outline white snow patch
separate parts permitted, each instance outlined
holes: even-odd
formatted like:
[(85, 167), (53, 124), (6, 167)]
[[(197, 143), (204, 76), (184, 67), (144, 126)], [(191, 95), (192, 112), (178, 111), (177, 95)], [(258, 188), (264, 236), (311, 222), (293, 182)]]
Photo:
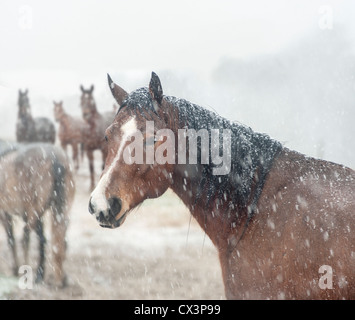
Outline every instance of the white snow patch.
[(270, 219), (267, 220), (267, 224), (273, 231), (275, 229), (275, 225), (273, 221)]
[(329, 234), (326, 230), (323, 234), (323, 237), (324, 241), (328, 241), (329, 237)]

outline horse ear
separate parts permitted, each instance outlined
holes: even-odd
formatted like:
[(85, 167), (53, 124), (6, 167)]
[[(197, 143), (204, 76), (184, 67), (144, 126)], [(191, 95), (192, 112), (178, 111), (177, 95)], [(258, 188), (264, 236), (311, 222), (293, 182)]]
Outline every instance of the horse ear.
[(94, 85), (91, 85), (90, 90), (89, 89), (90, 93), (92, 93), (94, 89)]
[(80, 90), (84, 93), (85, 90), (84, 89), (83, 85), (80, 85)]
[(28, 94), (28, 90), (27, 87), (24, 93), (26, 96)]
[(162, 100), (163, 96), (163, 92), (160, 80), (156, 73), (152, 72), (151, 80), (150, 81), (149, 86), (149, 90), (153, 100), (155, 100), (160, 104)]
[(114, 83), (109, 74), (107, 74), (108, 78), (108, 83), (113, 96), (119, 105), (121, 106), (123, 102), (128, 96), (127, 92), (123, 89)]

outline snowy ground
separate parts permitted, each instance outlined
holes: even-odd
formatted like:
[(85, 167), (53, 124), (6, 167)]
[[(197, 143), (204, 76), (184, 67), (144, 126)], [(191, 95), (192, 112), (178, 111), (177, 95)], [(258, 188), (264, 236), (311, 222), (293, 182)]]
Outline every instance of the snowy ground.
[[(68, 249), (65, 267), (68, 278), (68, 286), (63, 289), (57, 289), (50, 285), (51, 272), (50, 267), (50, 254), (48, 254), (46, 281), (43, 285), (36, 285), (31, 289), (19, 289), (18, 279), (11, 276), (11, 264), (12, 258), (7, 243), (4, 229), (0, 227), (0, 298), (5, 299), (225, 299), (217, 251), (193, 218), (190, 223), (190, 213), (179, 199), (170, 191), (158, 199), (146, 201), (138, 210), (132, 212), (123, 225), (119, 229), (111, 230), (101, 228), (87, 210), (89, 191), (89, 178), (86, 159), (75, 176), (77, 186), (75, 199), (71, 212), (71, 220), (67, 235)], [(37, 264), (37, 240), (33, 232), (31, 238), (31, 264), (34, 270)], [(17, 240), (20, 243), (22, 225), (19, 219), (16, 230)], [(21, 244), (18, 242), (20, 262), (21, 260)], [(50, 239), (49, 222), (47, 224), (47, 234)], [(99, 159), (96, 163), (97, 173), (100, 166)], [(99, 152), (96, 158), (100, 159)]]

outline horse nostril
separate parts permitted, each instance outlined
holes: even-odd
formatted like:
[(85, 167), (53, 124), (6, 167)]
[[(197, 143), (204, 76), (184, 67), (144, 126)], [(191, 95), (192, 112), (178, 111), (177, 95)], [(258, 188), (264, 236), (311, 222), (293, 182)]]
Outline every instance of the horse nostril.
[(121, 210), (121, 200), (119, 198), (115, 197), (108, 199), (108, 201), (110, 206), (110, 211), (109, 209), (110, 214), (114, 219)]
[(103, 212), (101, 211), (100, 210), (99, 216), (96, 217), (97, 221), (102, 222), (105, 220), (105, 217)]
[(91, 201), (91, 199), (90, 197), (88, 209), (90, 213), (90, 214), (94, 214), (94, 208)]

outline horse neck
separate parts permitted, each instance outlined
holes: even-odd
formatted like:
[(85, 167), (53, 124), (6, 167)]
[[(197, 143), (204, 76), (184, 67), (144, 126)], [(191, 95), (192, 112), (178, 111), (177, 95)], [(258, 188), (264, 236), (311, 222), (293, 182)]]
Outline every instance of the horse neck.
[(97, 111), (96, 103), (95, 103), (91, 106), (93, 114), (99, 114), (98, 109)]
[[(19, 119), (24, 120), (33, 120), (30, 110), (30, 106), (28, 104), (26, 105), (19, 106), (18, 117)], [(24, 110), (26, 111), (23, 111)]]
[[(238, 210), (241, 216), (246, 216), (246, 209), (241, 207), (235, 202), (231, 208), (232, 200), (227, 192), (222, 202), (217, 194), (209, 195), (208, 192), (210, 185), (209, 177), (205, 175), (205, 167), (200, 164), (189, 164), (188, 153), (187, 151), (187, 164), (178, 164), (178, 158), (176, 154), (176, 162), (172, 176), (172, 183), (170, 187), (184, 203), (202, 228), (217, 247), (221, 249), (226, 248), (227, 238), (230, 232), (231, 226), (236, 227), (240, 225), (244, 220), (234, 214), (230, 214), (231, 210)], [(170, 104), (170, 108), (165, 106), (165, 120), (169, 127), (174, 133), (175, 137), (178, 137), (178, 130), (184, 126), (184, 119), (179, 118), (176, 107)], [(175, 150), (178, 150), (177, 140)]]
[[(189, 173), (192, 171), (199, 173), (202, 169), (197, 167), (193, 168), (189, 168), (185, 165), (176, 165), (172, 179), (173, 182), (170, 187), (174, 192), (183, 202), (204, 231), (219, 250), (227, 250), (228, 246), (228, 240), (231, 230), (241, 230), (240, 226), (246, 221), (247, 211), (243, 208), (238, 209), (238, 205), (233, 203), (233, 207), (230, 206), (231, 200), (227, 194), (223, 201), (217, 196), (209, 197), (207, 194), (208, 188), (208, 184), (201, 186), (201, 177), (189, 177)], [(238, 211), (239, 215), (234, 212)]]
[(90, 108), (91, 108), (92, 117), (95, 119), (99, 119), (103, 117), (102, 116), (100, 112), (98, 110), (96, 106), (96, 103), (93, 103)]
[[(281, 144), (265, 135), (255, 133), (249, 128), (231, 123), (227, 120), (215, 114), (183, 100), (171, 100), (173, 105), (179, 109), (179, 117), (175, 117), (175, 126), (170, 127), (178, 138), (177, 129), (186, 126), (197, 131), (201, 128), (212, 129), (229, 129), (231, 133), (230, 156), (231, 160), (229, 173), (224, 175), (214, 175), (212, 163), (206, 164), (176, 164), (173, 176), (173, 183), (171, 187), (187, 206), (193, 215), (215, 244), (219, 243), (224, 236), (229, 235), (232, 229), (243, 230), (250, 220), (257, 212), (257, 205), (268, 173), (273, 163), (274, 158), (282, 148)], [(186, 163), (189, 163), (188, 154), (186, 154)]]
[(33, 125), (34, 125), (35, 121), (32, 116), (31, 114), (27, 113), (19, 113), (18, 118), (19, 123), (22, 123), (23, 126), (28, 129), (29, 128)]
[(103, 122), (103, 117), (95, 108), (95, 110), (92, 114), (90, 119), (89, 124), (92, 129), (101, 127)]
[(96, 103), (93, 97), (92, 96), (92, 100), (88, 102), (90, 103), (89, 108), (90, 108), (92, 113), (94, 114), (98, 113), (98, 112), (97, 108)]
[(68, 129), (70, 129), (70, 125), (72, 121), (72, 117), (70, 115), (63, 111), (64, 112), (60, 115), (59, 119), (59, 123), (64, 127), (68, 127)]

